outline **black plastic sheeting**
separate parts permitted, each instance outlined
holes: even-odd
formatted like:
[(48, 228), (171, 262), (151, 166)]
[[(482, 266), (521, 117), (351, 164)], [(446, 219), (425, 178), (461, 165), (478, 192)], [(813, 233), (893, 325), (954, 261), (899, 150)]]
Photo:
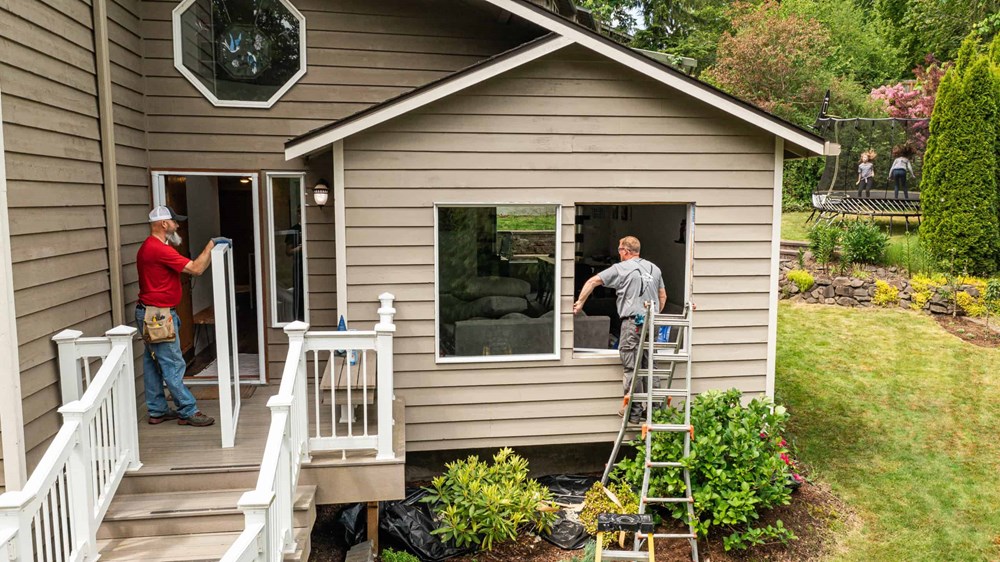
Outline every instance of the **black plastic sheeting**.
[[(575, 475), (553, 475), (538, 478), (537, 481), (552, 492), (554, 501), (565, 504), (582, 504), (586, 493), (589, 489), (598, 479), (594, 477)], [(566, 514), (565, 510), (560, 510), (550, 533), (542, 533), (540, 536), (547, 541), (565, 550), (577, 550), (583, 548), (590, 538), (582, 524), (565, 518)]]
[[(379, 511), (379, 535), (380, 545), (406, 551), (417, 556), (424, 562), (438, 562), (457, 556), (474, 552), (475, 548), (466, 547), (460, 548), (431, 533), (437, 526), (430, 505), (420, 501), (428, 493), (421, 489), (408, 489), (406, 498), (399, 501), (380, 502)], [(349, 548), (367, 539), (366, 505), (362, 503), (348, 505), (338, 514), (333, 527), (334, 539), (339, 546)], [(566, 504), (582, 503), (587, 490), (598, 480), (594, 477), (570, 475), (555, 475), (538, 478), (539, 482), (551, 490), (555, 501)], [(542, 534), (543, 539), (565, 550), (582, 549), (590, 538), (581, 524), (565, 519), (565, 510), (560, 510), (551, 532)]]

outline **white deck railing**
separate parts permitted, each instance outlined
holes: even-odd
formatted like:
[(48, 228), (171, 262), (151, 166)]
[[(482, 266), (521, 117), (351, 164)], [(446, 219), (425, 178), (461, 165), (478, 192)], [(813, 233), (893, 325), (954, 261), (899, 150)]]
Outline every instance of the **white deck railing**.
[[(107, 332), (105, 338), (80, 338), (80, 332), (67, 330), (52, 338), (59, 344), (60, 364), (64, 398), (77, 396), (59, 409), (64, 419), (62, 426), (22, 490), (6, 492), (0, 498), (0, 540), (10, 560), (22, 562), (35, 561), (55, 562), (92, 560), (97, 557), (96, 532), (126, 471), (136, 470), (140, 467), (132, 341), (136, 328), (120, 326)], [(93, 379), (89, 378), (89, 363), (98, 356), (104, 360)], [(89, 379), (83, 391), (84, 378)]]
[[(310, 459), (312, 452), (354, 449), (373, 449), (380, 460), (394, 458), (392, 420), (393, 383), (392, 338), (395, 328), (393, 321), (393, 294), (380, 295), (379, 322), (371, 332), (308, 332), (308, 323), (294, 322), (285, 327), (289, 345), (278, 394), (270, 398), (267, 405), (271, 410), (271, 420), (256, 488), (243, 494), (238, 504), (245, 517), (245, 528), (224, 556), (221, 562), (276, 562), (295, 549), (293, 514), (293, 503), (302, 464)], [(349, 362), (352, 350), (374, 350), (376, 358), (377, 435), (371, 435), (365, 422), (364, 430), (356, 433), (352, 429), (341, 435), (337, 435), (335, 410), (338, 384), (330, 383), (330, 416), (332, 431), (328, 436), (320, 430), (325, 389), (321, 388), (320, 365), (324, 351), (333, 377), (335, 352), (346, 349), (345, 360)], [(361, 382), (367, 394), (368, 363), (363, 352), (357, 364)], [(309, 401), (308, 359), (312, 351), (314, 396)], [(355, 390), (354, 379), (348, 378), (347, 386), (341, 389), (349, 398)], [(363, 420), (368, 420), (368, 401), (364, 399), (361, 404)], [(310, 438), (309, 417), (316, 419), (314, 436)], [(350, 420), (354, 406), (352, 402), (343, 404), (349, 409), (344, 415)], [(310, 416), (310, 401), (314, 409)]]

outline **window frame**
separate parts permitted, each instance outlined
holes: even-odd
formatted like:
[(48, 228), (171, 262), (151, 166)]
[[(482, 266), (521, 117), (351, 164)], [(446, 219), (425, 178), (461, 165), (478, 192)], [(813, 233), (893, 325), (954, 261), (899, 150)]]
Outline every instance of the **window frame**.
[(197, 0), (184, 0), (172, 10), (172, 49), (174, 66), (214, 107), (270, 108), (294, 86), (307, 72), (306, 23), (305, 16), (288, 0), (277, 0), (299, 20), (299, 45), (300, 67), (297, 72), (282, 85), (267, 101), (256, 101), (221, 99), (206, 86), (183, 64), (183, 42), (181, 24), (181, 15)]
[[(557, 361), (561, 359), (561, 323), (562, 238), (561, 233), (563, 204), (550, 202), (434, 202), (433, 207), (434, 301), (434, 355), (436, 364), (500, 363), (509, 362), (544, 361)], [(440, 357), (441, 330), (440, 325), (440, 283), (439, 242), (439, 208), (485, 207), (512, 207), (514, 206), (530, 206), (534, 207), (547, 206), (554, 207), (556, 220), (555, 229), (555, 252), (553, 310), (553, 352), (544, 354), (466, 356), (454, 356)]]
[(265, 172), (265, 207), (267, 228), (268, 268), (269, 281), (268, 286), (269, 309), (270, 319), (269, 325), (273, 328), (283, 328), (292, 322), (279, 322), (277, 312), (276, 253), (273, 199), (273, 179), (280, 178), (300, 179), (300, 200), (302, 235), (303, 296), (304, 322), (310, 323), (309, 283), (307, 241), (306, 199), (305, 195), (306, 189), (305, 182), (306, 172)]

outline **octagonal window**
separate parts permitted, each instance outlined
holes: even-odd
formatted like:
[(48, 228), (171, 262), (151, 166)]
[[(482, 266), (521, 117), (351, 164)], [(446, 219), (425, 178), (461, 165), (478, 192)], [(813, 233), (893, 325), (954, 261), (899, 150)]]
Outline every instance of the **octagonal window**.
[(173, 10), (174, 66), (203, 94), (216, 106), (271, 107), (306, 71), (305, 18), (288, 0), (185, 0)]

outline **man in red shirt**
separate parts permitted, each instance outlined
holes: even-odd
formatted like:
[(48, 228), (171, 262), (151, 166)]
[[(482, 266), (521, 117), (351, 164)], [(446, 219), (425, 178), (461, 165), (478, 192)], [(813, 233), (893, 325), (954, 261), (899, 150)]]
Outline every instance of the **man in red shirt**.
[[(199, 276), (208, 268), (214, 243), (210, 241), (195, 261), (181, 255), (176, 249), (182, 241), (178, 233), (179, 221), (186, 221), (186, 216), (176, 214), (170, 207), (157, 206), (149, 213), (150, 235), (141, 246), (137, 255), (139, 290), (138, 302), (135, 313), (138, 326), (142, 330), (147, 306), (170, 309), (175, 329), (179, 329), (180, 321), (175, 309), (182, 297), (180, 273)], [(195, 398), (183, 382), (186, 366), (180, 347), (179, 338), (175, 336), (174, 340), (158, 343), (146, 343), (143, 358), (145, 395), (148, 409), (148, 423), (155, 424), (176, 419), (180, 425), (207, 426), (214, 423), (214, 419), (198, 411)], [(163, 388), (165, 384), (169, 390), (177, 409), (173, 410), (167, 405)]]

